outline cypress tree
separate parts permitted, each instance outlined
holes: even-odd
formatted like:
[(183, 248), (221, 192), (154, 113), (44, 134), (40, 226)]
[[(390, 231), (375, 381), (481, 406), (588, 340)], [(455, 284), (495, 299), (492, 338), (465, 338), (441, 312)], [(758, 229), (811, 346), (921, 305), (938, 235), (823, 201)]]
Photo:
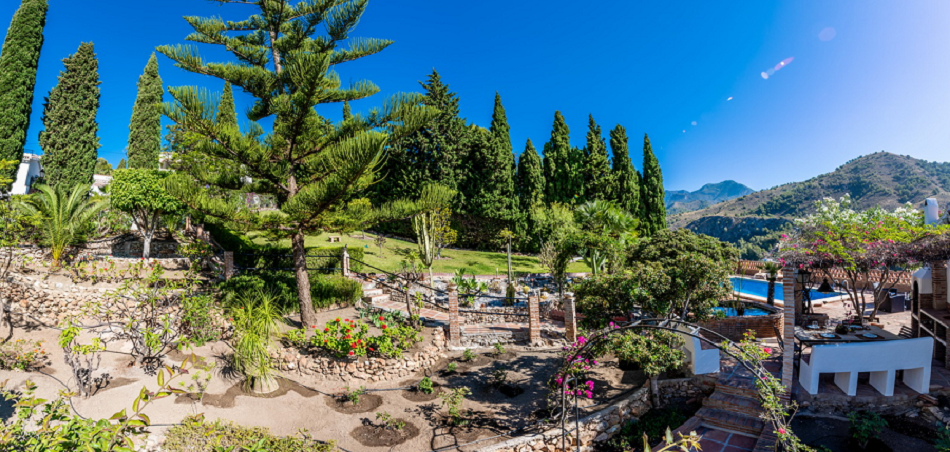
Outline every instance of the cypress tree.
[(133, 109), (130, 125), (130, 132), (128, 144), (128, 167), (135, 169), (157, 169), (162, 138), (161, 124), (162, 108), (161, 104), (164, 90), (160, 76), (156, 55), (153, 53), (138, 81), (138, 93)]
[(513, 219), (515, 195), (512, 167), (513, 154), (506, 114), (500, 96), (496, 93), (491, 125), (488, 131), (472, 126), (476, 137), (471, 148), (469, 178), (464, 189), (469, 192), (467, 212), (476, 217), (494, 220), (508, 221)]
[(643, 151), (643, 179), (641, 185), (641, 207), (640, 220), (641, 230), (645, 236), (652, 236), (657, 232), (667, 228), (665, 202), (665, 194), (662, 173), (659, 163), (652, 150), (648, 136), (645, 133)]
[(611, 199), (617, 203), (621, 208), (637, 217), (640, 213), (640, 174), (635, 168), (629, 155), (628, 138), (624, 127), (618, 124), (615, 128), (610, 131), (610, 143), (613, 159), (613, 177), (614, 181)]
[(571, 147), (568, 157), (568, 163), (567, 168), (565, 168), (568, 190), (565, 194), (567, 202), (577, 203), (582, 201), (584, 197), (584, 174), (585, 156), (584, 149), (575, 147)]
[[(47, 0), (23, 0), (13, 17), (0, 52), (0, 159), (21, 162), (29, 126), (39, 58), (44, 39), (43, 33), (48, 5)], [(7, 174), (0, 175), (0, 179), (8, 178), (14, 179), (19, 165), (13, 165)]]
[(544, 203), (544, 198), (545, 182), (541, 160), (530, 139), (528, 139), (525, 150), (521, 155), (518, 162), (517, 181), (518, 194), (520, 202), (519, 205), (522, 211), (530, 211), (531, 208), (539, 206)]
[(98, 128), (96, 117), (100, 99), (98, 64), (92, 43), (82, 43), (76, 53), (63, 60), (65, 68), (59, 75), (58, 82), (45, 100), (42, 120), (45, 129), (39, 134), (39, 143), (43, 151), (43, 167), (46, 183), (54, 188), (61, 186), (68, 191), (78, 184), (91, 184), (97, 167), (97, 151), (100, 146), (97, 134)]
[(123, 157), (117, 165), (115, 169), (127, 169), (127, 163), (125, 159)]
[(600, 126), (596, 124), (592, 115), (590, 115), (585, 152), (584, 177), (584, 195), (586, 200), (609, 200), (612, 194), (613, 182), (613, 175), (611, 171), (606, 144), (602, 135)]
[(223, 124), (228, 124), (237, 125), (237, 114), (231, 84), (226, 82), (218, 109), (218, 121)]
[(574, 193), (570, 159), (572, 151), (569, 140), (569, 129), (560, 111), (556, 111), (550, 140), (544, 146), (544, 175), (546, 186), (545, 194), (548, 202), (568, 202), (573, 199)]

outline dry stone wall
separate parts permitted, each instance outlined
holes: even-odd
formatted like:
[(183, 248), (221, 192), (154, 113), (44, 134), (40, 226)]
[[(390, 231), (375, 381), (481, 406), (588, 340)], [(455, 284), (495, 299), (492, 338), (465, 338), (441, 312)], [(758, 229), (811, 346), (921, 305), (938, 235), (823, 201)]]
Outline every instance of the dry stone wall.
[(67, 317), (81, 315), (83, 307), (88, 303), (106, 298), (113, 289), (101, 288), (95, 288), (63, 283), (50, 283), (38, 278), (15, 274), (11, 274), (2, 288), (0, 295), (0, 301), (10, 304), (11, 313), (15, 316), (32, 323), (37, 322), (46, 326), (54, 326)]

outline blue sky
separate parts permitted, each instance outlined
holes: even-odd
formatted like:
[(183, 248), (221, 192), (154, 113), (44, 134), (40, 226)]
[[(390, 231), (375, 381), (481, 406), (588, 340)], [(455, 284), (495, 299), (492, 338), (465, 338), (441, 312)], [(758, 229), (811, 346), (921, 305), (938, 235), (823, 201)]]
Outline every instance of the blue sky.
[[(384, 94), (418, 89), (418, 84), (434, 67), (460, 96), (463, 116), (483, 126), (489, 125), (494, 92), (500, 92), (510, 120), (515, 149), (520, 152), (529, 137), (539, 149), (548, 138), (555, 109), (564, 112), (575, 145), (583, 146), (589, 112), (607, 130), (619, 122), (629, 130), (633, 161), (640, 167), (642, 133), (648, 133), (662, 165), (667, 189), (696, 189), (704, 183), (732, 179), (760, 189), (829, 172), (849, 159), (881, 150), (937, 161), (950, 159), (950, 2), (927, 0), (862, 0), (773, 2), (753, 1), (714, 2), (700, 1), (641, 2), (610, 0), (582, 3), (564, 0), (479, 1), (373, 0), (356, 34), (396, 40), (395, 44), (380, 55), (339, 67), (343, 80), (369, 79), (380, 85)], [(100, 155), (117, 164), (125, 147), (137, 79), (155, 45), (182, 43), (189, 30), (182, 15), (216, 15), (240, 20), (251, 8), (239, 5), (220, 6), (205, 0), (144, 0), (136, 2), (51, 0), (27, 149), (37, 150), (43, 98), (55, 84), (63, 58), (75, 51), (81, 41), (95, 41), (101, 73)], [(220, 90), (219, 81), (186, 73), (161, 57), (161, 74), (166, 85), (201, 85)], [(0, 1), (0, 27), (6, 27), (19, 1)], [(356, 103), (354, 109), (365, 109), (382, 101), (382, 95)], [(221, 52), (205, 50), (211, 60), (225, 57)], [(320, 113), (338, 118), (337, 107)], [(250, 101), (239, 96), (239, 109)], [(776, 64), (794, 58), (777, 71)], [(767, 80), (760, 74), (774, 70)]]

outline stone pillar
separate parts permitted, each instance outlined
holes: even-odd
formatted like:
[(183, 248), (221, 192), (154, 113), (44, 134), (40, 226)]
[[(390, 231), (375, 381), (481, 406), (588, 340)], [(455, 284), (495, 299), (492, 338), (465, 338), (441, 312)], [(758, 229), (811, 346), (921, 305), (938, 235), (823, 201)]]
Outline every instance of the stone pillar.
[(575, 301), (573, 295), (566, 295), (563, 303), (564, 313), (564, 317), (565, 339), (572, 343), (576, 341), (577, 337), (577, 323), (575, 307)]
[(190, 216), (186, 216), (185, 221), (185, 232), (191, 232), (192, 230), (192, 225)]
[(224, 276), (225, 280), (229, 280), (233, 277), (235, 272), (234, 263), (234, 253), (231, 251), (224, 251)]
[(459, 303), (457, 287), (454, 282), (450, 282), (448, 286), (449, 323), (448, 334), (448, 343), (450, 347), (461, 347), (461, 334), (459, 308)]
[(350, 258), (348, 253), (348, 249), (346, 245), (344, 245), (341, 259), (342, 275), (347, 278), (350, 274)]
[(934, 309), (941, 310), (948, 308), (948, 283), (947, 279), (948, 275), (947, 270), (947, 261), (936, 261), (931, 263), (932, 275), (933, 299), (933, 305)]
[(781, 380), (783, 385), (790, 395), (793, 387), (795, 347), (794, 329), (796, 322), (796, 307), (798, 304), (796, 298), (798, 290), (796, 281), (797, 271), (794, 267), (788, 266), (783, 269), (783, 277), (782, 281), (784, 305), (784, 316), (781, 330), (782, 334), (781, 340), (783, 341), (783, 358)]
[(529, 345), (535, 345), (540, 343), (540, 322), (539, 299), (536, 295), (531, 295), (528, 299), (529, 327)]

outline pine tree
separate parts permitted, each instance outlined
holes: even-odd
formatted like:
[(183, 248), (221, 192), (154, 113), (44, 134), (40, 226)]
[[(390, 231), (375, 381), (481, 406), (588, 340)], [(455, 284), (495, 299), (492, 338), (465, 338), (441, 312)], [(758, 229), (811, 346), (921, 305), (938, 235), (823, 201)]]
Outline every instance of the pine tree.
[(117, 165), (115, 169), (127, 169), (127, 163), (125, 159), (123, 157)]
[(100, 97), (98, 63), (92, 43), (82, 43), (76, 53), (63, 60), (65, 68), (59, 75), (58, 82), (45, 100), (42, 121), (45, 129), (39, 134), (39, 143), (43, 151), (43, 166), (46, 183), (54, 188), (69, 190), (79, 184), (91, 185), (97, 166), (97, 151), (100, 146), (97, 134), (98, 126), (96, 119)]
[(628, 143), (628, 138), (624, 127), (618, 124), (610, 133), (610, 143), (613, 159), (613, 183), (611, 199), (619, 206), (636, 217), (640, 215), (640, 174), (635, 168), (629, 154)]
[(561, 113), (556, 111), (550, 140), (544, 146), (544, 175), (546, 186), (545, 192), (547, 202), (570, 202), (575, 194), (570, 162), (572, 150), (569, 139), (569, 129)]
[[(47, 0), (23, 0), (13, 17), (0, 52), (0, 159), (21, 162), (30, 122), (37, 69), (44, 38), (43, 34), (48, 6)], [(0, 179), (14, 179), (19, 165), (14, 165), (4, 174), (0, 174)], [(7, 188), (0, 185), (0, 190)]]
[[(425, 92), (423, 105), (438, 109), (439, 113), (421, 129), (395, 140), (389, 147), (383, 168), (386, 177), (374, 187), (373, 200), (377, 203), (403, 198), (417, 199), (421, 194), (422, 188), (429, 183), (437, 183), (451, 190), (460, 190), (466, 171), (464, 164), (468, 151), (469, 131), (465, 124), (465, 120), (459, 117), (459, 99), (457, 94), (450, 91), (448, 84), (443, 83), (437, 71), (433, 70), (425, 82), (419, 82)], [(464, 202), (464, 196), (460, 193), (455, 199), (456, 206)]]
[[(198, 143), (193, 152), (183, 153), (179, 170), (170, 174), (164, 183), (169, 192), (189, 207), (216, 218), (247, 225), (261, 225), (290, 239), (301, 319), (304, 325), (317, 324), (307, 266), (305, 234), (323, 230), (346, 205), (374, 183), (380, 175), (377, 167), (392, 136), (410, 135), (413, 128), (427, 124), (434, 116), (433, 110), (420, 105), (425, 99), (421, 95), (401, 93), (368, 115), (356, 115), (339, 125), (318, 114), (319, 106), (368, 98), (381, 90), (368, 80), (342, 87), (334, 66), (382, 52), (392, 41), (349, 37), (367, 7), (367, 0), (340, 3), (279, 0), (253, 2), (254, 15), (242, 21), (189, 17), (188, 21), (195, 31), (188, 39), (221, 46), (235, 57), (228, 63), (206, 63), (195, 46), (161, 46), (157, 50), (177, 63), (178, 67), (194, 73), (210, 75), (226, 81), (256, 98), (247, 115), (252, 124), (247, 133), (215, 119), (207, 102), (215, 97), (191, 87), (178, 87), (168, 90), (175, 101), (164, 110), (168, 118)], [(272, 197), (280, 214), (249, 209), (242, 203), (227, 202), (248, 191)], [(406, 203), (396, 203), (389, 209), (369, 212), (374, 219), (410, 216), (412, 212), (399, 211)], [(189, 165), (192, 158), (209, 164)], [(251, 183), (242, 177), (249, 174)]]
[(136, 169), (158, 169), (159, 153), (161, 149), (162, 135), (161, 126), (162, 108), (161, 104), (164, 92), (156, 55), (153, 53), (138, 81), (138, 92), (130, 123), (130, 132), (128, 144), (128, 167)]
[(226, 81), (223, 93), (221, 97), (221, 102), (218, 109), (218, 122), (225, 124), (230, 124), (237, 125), (237, 114), (231, 84)]
[(344, 121), (348, 120), (353, 117), (352, 116), (352, 112), (351, 107), (348, 101), (344, 103), (342, 116)]
[(651, 236), (661, 230), (667, 229), (665, 202), (665, 194), (662, 173), (659, 163), (652, 150), (648, 136), (645, 133), (643, 151), (643, 179), (640, 186), (641, 192), (640, 228), (644, 236)]
[(94, 174), (99, 175), (111, 175), (113, 170), (112, 166), (109, 163), (105, 158), (97, 158), (95, 168)]
[(596, 124), (592, 115), (590, 115), (587, 137), (587, 145), (585, 149), (584, 180), (584, 196), (586, 200), (610, 200), (613, 186), (613, 175), (611, 171), (606, 144), (602, 135), (600, 126)]

